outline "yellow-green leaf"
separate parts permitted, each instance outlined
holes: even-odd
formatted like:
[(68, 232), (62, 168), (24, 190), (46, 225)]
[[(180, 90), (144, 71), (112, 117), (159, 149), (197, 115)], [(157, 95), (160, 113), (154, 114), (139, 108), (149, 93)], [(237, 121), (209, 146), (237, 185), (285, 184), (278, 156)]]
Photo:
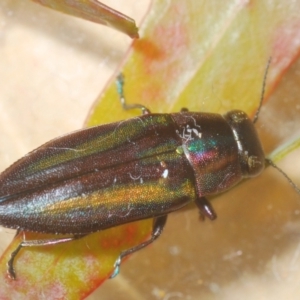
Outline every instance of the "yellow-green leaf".
[[(210, 111), (223, 113), (233, 108), (241, 109), (249, 113), (255, 112), (261, 95), (263, 78), (269, 58), (273, 58), (268, 76), (267, 95), (298, 54), (300, 45), (299, 18), (295, 12), (300, 7), (298, 1), (281, 5), (282, 1), (259, 1), (255, 2), (243, 1), (191, 1), (154, 1), (151, 10), (151, 14), (141, 28), (141, 38), (135, 41), (123, 67), (119, 71), (124, 73), (126, 82), (125, 91), (128, 102), (138, 102), (148, 107), (154, 112), (163, 112), (178, 111), (182, 107), (187, 107), (192, 111)], [(120, 103), (111, 100), (117, 98), (115, 85), (111, 83), (104, 95), (94, 108), (87, 125), (93, 125), (104, 122), (111, 121), (116, 112), (123, 118), (128, 117), (128, 112), (121, 113)]]
[[(125, 91), (128, 101), (144, 104), (154, 112), (164, 112), (177, 111), (182, 107), (187, 107), (192, 110), (222, 112), (235, 108), (240, 108), (250, 113), (254, 112), (260, 97), (263, 77), (268, 59), (272, 55), (272, 62), (268, 76), (267, 95), (299, 53), (299, 5), (297, 1), (283, 4), (279, 1), (255, 1), (178, 1), (154, 1), (149, 15), (142, 28), (140, 41), (135, 42), (122, 69), (126, 79)], [(221, 292), (226, 284), (230, 285), (237, 278), (244, 283), (243, 288), (250, 282), (251, 288), (256, 290), (256, 286), (244, 272), (253, 270), (258, 273), (260, 267), (254, 255), (270, 243), (271, 229), (266, 224), (273, 224), (272, 233), (276, 234), (276, 221), (289, 218), (275, 215), (272, 220), (267, 204), (261, 201), (255, 206), (255, 199), (266, 199), (266, 191), (261, 190), (265, 182), (261, 179), (251, 181), (248, 190), (236, 197), (239, 186), (227, 195), (230, 205), (225, 199), (216, 201), (215, 206), (220, 218), (214, 223), (198, 223), (197, 211), (185, 212), (171, 216), (163, 236), (154, 246), (135, 255), (139, 259), (131, 261), (131, 265), (122, 269), (120, 277), (110, 282), (114, 287), (105, 295), (105, 289), (100, 289), (101, 299), (133, 299), (132, 295), (147, 299), (174, 297), (190, 297), (194, 299), (213, 297), (222, 297)], [(66, 278), (65, 288), (76, 297), (84, 297), (96, 287), (112, 270), (112, 262), (120, 250), (118, 245), (127, 235), (121, 227), (115, 229), (118, 235), (116, 246), (100, 253), (98, 258), (101, 270), (85, 269), (82, 281), (75, 279), (71, 269), (71, 274), (65, 272), (64, 260), (68, 266), (69, 248), (83, 247), (72, 257), (74, 266), (81, 263), (77, 260), (86, 260), (86, 240), (58, 246), (58, 250), (53, 250), (53, 246), (46, 249), (28, 249), (21, 254), (16, 264), (20, 274), (25, 274), (25, 268), (33, 277), (25, 288), (33, 293), (31, 299), (37, 298), (41, 295), (39, 273), (35, 268), (44, 265), (42, 270), (55, 269), (50, 277), (44, 278), (45, 284), (56, 282), (57, 273), (62, 272)], [(87, 123), (92, 125), (125, 119), (140, 112), (122, 112), (118, 100), (113, 78), (105, 95), (95, 107)], [(136, 231), (145, 234), (132, 240), (133, 244), (137, 244), (150, 233), (151, 220), (146, 222), (144, 232), (142, 228), (144, 222), (138, 222)], [(7, 293), (16, 292), (21, 288), (18, 284), (7, 280), (4, 275), (4, 281)], [(130, 289), (120, 292), (120, 288), (123, 276), (130, 282)], [(8, 254), (16, 245), (12, 245), (7, 251), (0, 264), (4, 273)], [(91, 243), (99, 241), (105, 241), (104, 237), (91, 237)], [(86, 288), (90, 283), (86, 278), (92, 278), (89, 291), (79, 292), (82, 287)], [(252, 227), (255, 227), (255, 235), (247, 239)], [(44, 251), (48, 254), (40, 259), (36, 255)], [(44, 262), (53, 255), (54, 259), (48, 265)], [(24, 290), (17, 296), (25, 298)], [(254, 196), (254, 191), (260, 191), (260, 196)], [(105, 230), (109, 239), (113, 233)], [(59, 261), (58, 270), (53, 262)], [(271, 256), (275, 252), (269, 251), (266, 255)], [(249, 213), (249, 218), (243, 214), (243, 211)], [(25, 259), (36, 264), (22, 262)], [(66, 256), (59, 255), (62, 251)]]
[(0, 260), (1, 279), (0, 282), (0, 299), (29, 299), (40, 299), (44, 297), (48, 299), (83, 299), (89, 294), (111, 275), (114, 263), (122, 250), (126, 250), (136, 245), (136, 241), (145, 240), (149, 234), (149, 222), (144, 224), (132, 223), (125, 226), (121, 226), (95, 233), (79, 240), (63, 244), (22, 249), (16, 258), (14, 265), (17, 279), (13, 280), (7, 275), (7, 263), (10, 257), (11, 252), (16, 249), (22, 239), (31, 240), (55, 238), (60, 237), (56, 235), (46, 235), (21, 232), (12, 242)]

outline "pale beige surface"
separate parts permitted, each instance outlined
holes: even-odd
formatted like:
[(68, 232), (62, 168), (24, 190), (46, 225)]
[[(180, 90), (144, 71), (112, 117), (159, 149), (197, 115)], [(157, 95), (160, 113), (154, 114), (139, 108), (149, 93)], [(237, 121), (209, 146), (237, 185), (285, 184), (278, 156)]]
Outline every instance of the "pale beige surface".
[[(121, 61), (131, 42), (130, 38), (112, 29), (96, 24), (68, 16), (36, 4), (28, 0), (0, 0), (0, 143), (0, 170), (3, 170), (16, 160), (43, 143), (57, 136), (82, 128), (91, 106)], [(138, 25), (150, 1), (125, 0), (127, 1), (101, 1), (113, 7), (134, 18)], [(4, 250), (8, 242), (12, 239), (14, 232), (0, 227), (0, 253)]]
[[(299, 256), (300, 230), (299, 214), (300, 208), (300, 197), (272, 171), (267, 171), (264, 176), (237, 188), (213, 201), (220, 218), (215, 222), (199, 223), (196, 209), (190, 209), (172, 215), (162, 236), (154, 245), (136, 254), (122, 268), (121, 274), (115, 279), (105, 283), (91, 299), (231, 299), (300, 299), (300, 260)], [(1, 0), (0, 7), (0, 164), (1, 170), (20, 157), (49, 139), (81, 127), (93, 102), (122, 59), (130, 40), (125, 36), (113, 30), (51, 11), (25, 0)], [(267, 150), (271, 149), (300, 128), (300, 104), (299, 100), (300, 66), (299, 61), (283, 82), (281, 88), (270, 103), (278, 103), (274, 110), (267, 106), (262, 112), (262, 117), (258, 125)], [(112, 1), (106, 1), (139, 21), (147, 5), (146, 1)], [(295, 178), (300, 178), (299, 155), (292, 158), (292, 168), (286, 170)], [(14, 235), (2, 228), (7, 240)], [(1, 237), (0, 250), (4, 250), (6, 246)]]
[[(274, 300), (288, 299), (293, 300), (300, 299), (300, 197), (274, 169), (269, 168), (260, 176), (242, 184), (222, 195), (211, 199), (218, 216), (216, 221), (199, 222), (197, 209), (193, 207), (170, 215), (164, 232), (156, 243), (132, 256), (122, 267), (122, 271), (116, 279), (108, 281), (90, 299), (130, 299), (138, 300), (143, 299), (175, 299), (196, 300), (200, 299), (229, 300), (255, 300), (259, 299)], [(300, 61), (298, 60), (281, 81), (278, 88), (262, 111), (257, 126), (266, 151), (270, 151), (293, 136), (300, 135), (300, 101), (298, 96), (300, 92)], [(281, 162), (280, 166), (300, 185), (300, 149)]]

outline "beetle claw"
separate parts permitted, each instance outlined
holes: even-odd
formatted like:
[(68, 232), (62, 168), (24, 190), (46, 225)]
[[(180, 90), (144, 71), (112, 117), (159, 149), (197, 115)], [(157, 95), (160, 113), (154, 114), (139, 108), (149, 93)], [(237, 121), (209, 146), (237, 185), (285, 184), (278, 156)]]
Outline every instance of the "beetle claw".
[(109, 278), (112, 279), (114, 278), (119, 274), (120, 270), (121, 260), (122, 262), (121, 256), (119, 256), (114, 265), (114, 269), (112, 274), (111, 274)]

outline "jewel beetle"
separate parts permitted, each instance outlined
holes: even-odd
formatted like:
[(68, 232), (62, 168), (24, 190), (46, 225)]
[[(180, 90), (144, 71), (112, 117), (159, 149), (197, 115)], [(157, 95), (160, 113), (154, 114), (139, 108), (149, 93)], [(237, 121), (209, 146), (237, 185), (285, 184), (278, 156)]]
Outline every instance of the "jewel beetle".
[[(158, 238), (162, 232), (169, 213), (179, 209), (192, 201), (198, 206), (201, 216), (212, 220), (216, 218), (216, 214), (206, 197), (229, 189), (245, 178), (250, 178), (258, 175), (263, 171), (265, 163), (274, 164), (266, 159), (253, 122), (243, 111), (233, 110), (222, 116), (218, 114), (193, 112), (183, 109), (180, 113), (162, 114), (153, 114), (143, 105), (127, 105), (123, 93), (123, 79), (120, 75), (117, 82), (121, 103), (125, 109), (139, 108), (143, 112), (141, 116), (119, 122), (88, 128), (54, 139), (34, 150), (13, 164), (0, 175), (0, 225), (18, 230), (45, 233), (64, 234), (65, 238), (22, 241), (12, 254), (8, 264), (8, 274), (13, 280), (16, 276), (13, 263), (17, 254), (23, 247), (55, 244), (69, 242), (100, 230), (143, 219), (153, 218), (153, 228), (151, 237), (146, 241), (121, 253), (115, 264), (112, 277), (118, 274), (121, 262), (124, 257), (148, 245)], [(264, 78), (263, 90), (258, 112), (262, 104), (265, 82)]]

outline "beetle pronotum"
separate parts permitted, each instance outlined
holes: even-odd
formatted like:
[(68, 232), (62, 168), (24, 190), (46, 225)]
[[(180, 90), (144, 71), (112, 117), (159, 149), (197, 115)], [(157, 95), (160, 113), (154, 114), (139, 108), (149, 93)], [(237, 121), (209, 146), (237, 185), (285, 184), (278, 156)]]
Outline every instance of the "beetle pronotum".
[[(0, 175), (0, 225), (20, 230), (46, 233), (67, 234), (65, 238), (22, 241), (12, 254), (8, 264), (9, 277), (16, 278), (13, 265), (14, 259), (22, 247), (38, 246), (68, 242), (85, 236), (93, 232), (142, 219), (153, 218), (153, 230), (150, 239), (132, 248), (122, 252), (116, 262), (111, 278), (118, 274), (122, 258), (148, 245), (158, 238), (162, 232), (167, 219), (167, 214), (180, 208), (193, 200), (198, 207), (202, 216), (214, 220), (217, 216), (206, 197), (227, 190), (243, 179), (256, 176), (263, 171), (265, 162), (274, 166), (272, 162), (265, 158), (262, 147), (254, 127), (263, 99), (267, 70), (266, 70), (260, 102), (253, 123), (243, 111), (233, 110), (222, 116), (217, 114), (190, 112), (184, 109), (179, 113), (165, 114), (153, 114), (143, 105), (127, 105), (123, 93), (123, 79), (120, 75), (117, 82), (121, 102), (124, 109), (140, 108), (143, 116), (110, 124), (84, 129), (53, 140), (43, 145), (16, 162)], [(289, 178), (281, 171), (298, 192), (300, 191)]]

